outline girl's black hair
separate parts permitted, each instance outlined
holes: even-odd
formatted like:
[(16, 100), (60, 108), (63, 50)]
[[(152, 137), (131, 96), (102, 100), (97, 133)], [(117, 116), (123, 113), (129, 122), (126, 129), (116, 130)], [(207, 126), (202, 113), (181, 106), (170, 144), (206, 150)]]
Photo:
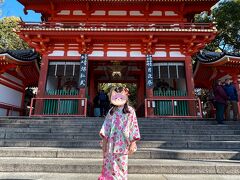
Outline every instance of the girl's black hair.
[[(124, 105), (122, 112), (125, 114), (130, 113), (130, 111), (128, 107), (128, 99), (127, 101)], [(110, 93), (110, 97), (111, 99), (111, 95), (113, 90), (117, 92), (117, 93), (121, 93), (124, 89), (123, 87), (115, 87), (117, 88), (113, 89), (112, 90)], [(110, 111), (110, 115), (113, 115), (116, 110), (117, 110), (118, 106), (112, 104), (112, 107)]]

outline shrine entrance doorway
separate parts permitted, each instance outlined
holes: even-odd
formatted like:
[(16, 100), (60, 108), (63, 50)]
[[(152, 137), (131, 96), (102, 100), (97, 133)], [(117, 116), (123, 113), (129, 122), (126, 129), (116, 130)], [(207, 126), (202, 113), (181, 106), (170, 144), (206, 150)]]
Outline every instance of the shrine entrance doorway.
[(93, 116), (94, 102), (94, 98), (100, 90), (104, 90), (107, 94), (111, 87), (116, 85), (120, 85), (126, 87), (130, 89), (131, 96), (129, 97), (130, 103), (136, 110), (137, 116), (144, 116), (144, 110), (145, 88), (145, 62), (143, 61), (136, 62), (128, 61), (103, 61), (105, 62), (97, 61), (89, 61), (88, 75), (89, 79), (88, 87), (89, 103), (90, 108), (89, 112), (89, 116)]

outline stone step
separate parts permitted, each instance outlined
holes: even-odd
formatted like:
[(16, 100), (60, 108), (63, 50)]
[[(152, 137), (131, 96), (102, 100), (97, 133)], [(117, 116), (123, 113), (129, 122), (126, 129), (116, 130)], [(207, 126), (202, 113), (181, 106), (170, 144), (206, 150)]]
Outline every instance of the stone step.
[[(69, 123), (67, 122), (76, 123), (99, 123), (104, 121), (104, 118), (90, 118), (76, 117), (78, 118), (72, 117), (54, 117), (50, 118), (42, 117), (37, 118), (31, 117), (32, 118), (19, 116), (19, 117), (14, 118), (8, 117), (0, 117), (0, 123), (14, 123), (19, 122), (38, 123)], [(187, 124), (185, 125), (198, 124), (207, 125), (216, 124), (216, 120), (214, 119), (197, 119), (199, 120), (191, 119), (181, 119), (177, 118), (173, 119), (165, 118), (156, 118), (152, 119), (148, 118), (138, 118), (138, 122), (140, 123), (157, 124), (166, 124), (164, 123), (171, 124)], [(240, 124), (240, 121), (224, 121), (228, 124)]]
[[(76, 126), (80, 125), (89, 126), (98, 126), (102, 125), (104, 121), (100, 121), (98, 122), (94, 121), (90, 122), (68, 122), (70, 121), (64, 122), (55, 123), (53, 122), (45, 122), (41, 121), (29, 122), (24, 121), (22, 122), (16, 122), (19, 123), (27, 124), (31, 125), (54, 126)], [(210, 124), (200, 124), (194, 123), (188, 124), (177, 122), (179, 123), (167, 123), (169, 122), (161, 123), (142, 122), (138, 122), (139, 126), (156, 127), (194, 127), (205, 127), (209, 126), (215, 128), (213, 127), (218, 127), (216, 122), (214, 122)], [(229, 123), (225, 122), (225, 126), (230, 127), (240, 127), (240, 124), (234, 121), (233, 123)], [(8, 124), (10, 123), (12, 122), (8, 122)]]
[[(233, 150), (235, 149), (239, 149), (240, 145), (240, 141), (141, 141), (137, 144), (139, 148), (153, 148), (174, 149), (178, 148), (189, 149), (229, 149)], [(57, 139), (52, 140), (48, 139), (44, 140), (30, 139), (0, 139), (0, 147), (58, 147), (79, 148), (99, 148), (99, 140), (70, 140), (66, 139), (62, 140), (63, 139), (55, 140)]]
[[(64, 121), (68, 120), (77, 121), (82, 120), (80, 121), (100, 120), (104, 120), (104, 118), (102, 117), (69, 117), (65, 116), (53, 117), (46, 117), (48, 116), (43, 117), (37, 116), (39, 117), (20, 116), (0, 116), (0, 121), (3, 120), (13, 120), (11, 121), (18, 120), (37, 120), (54, 121)], [(138, 117), (138, 120), (141, 121), (154, 121), (152, 122), (159, 121), (175, 121), (192, 122), (192, 121), (201, 122), (205, 121), (207, 122), (211, 121), (215, 121), (215, 119), (209, 118), (202, 119), (200, 118), (166, 118), (146, 118)]]
[[(20, 132), (25, 133), (51, 133), (61, 133), (72, 134), (83, 133), (94, 134), (98, 134), (101, 128), (97, 128), (93, 129), (85, 127), (86, 128), (64, 128), (66, 129), (53, 127), (51, 128), (47, 128), (37, 127), (35, 128), (0, 128), (0, 133)], [(195, 135), (193, 134), (202, 135), (238, 135), (240, 132), (240, 130), (207, 130), (201, 129), (203, 130), (179, 129), (156, 129), (158, 130), (152, 129), (144, 129), (140, 128), (141, 135), (142, 134), (152, 134), (152, 135), (156, 134), (160, 135), (161, 134), (166, 134), (185, 135), (190, 135), (188, 134)]]
[[(77, 122), (75, 123), (82, 122), (87, 122), (85, 123), (92, 122), (103, 122), (104, 120), (104, 118), (94, 117), (33, 117), (21, 116), (18, 116), (14, 117), (0, 117), (0, 122), (7, 122), (5, 123), (14, 122), (46, 122), (61, 123), (72, 122), (70, 123)], [(189, 119), (179, 118), (172, 118), (174, 119), (166, 118), (138, 118), (138, 122), (141, 123), (148, 123), (152, 124), (154, 123), (159, 124), (163, 123), (178, 124), (204, 124), (208, 125), (211, 124), (216, 124), (216, 123), (215, 119), (195, 119), (187, 118)], [(240, 124), (240, 121), (224, 121), (228, 124)]]
[[(130, 159), (170, 159), (193, 160), (240, 160), (239, 150), (232, 151), (220, 150), (203, 150), (171, 149), (147, 148), (138, 148), (138, 151), (134, 155), (130, 156)], [(43, 158), (88, 158), (86, 159), (95, 158), (102, 158), (102, 151), (98, 148), (88, 149), (70, 148), (72, 149), (60, 148), (54, 148), (38, 147), (40, 148), (30, 147), (25, 148), (23, 147), (0, 147), (0, 157), (20, 157)]]
[[(140, 133), (145, 134), (167, 134), (184, 135), (240, 135), (240, 130), (200, 130), (182, 129), (165, 129), (159, 130), (151, 129), (147, 130), (143, 129), (140, 128)], [(66, 133), (77, 132), (85, 133), (98, 134), (100, 130), (100, 128), (98, 129), (93, 129), (84, 128), (74, 131), (70, 129), (70, 130), (67, 129), (63, 130), (51, 129), (51, 132), (55, 133), (66, 132)]]
[[(87, 132), (83, 133), (77, 133), (71, 132), (65, 133), (67, 132), (61, 133), (53, 133), (45, 132), (47, 133), (37, 132), (30, 133), (28, 132), (9, 132), (3, 133), (5, 132), (1, 133), (0, 134), (0, 139), (61, 139), (92, 140), (99, 140), (100, 136), (96, 133), (91, 133), (91, 134)], [(240, 141), (240, 135), (186, 135), (166, 134), (149, 134), (141, 133), (141, 140), (152, 140), (177, 141), (229, 141)]]
[[(161, 125), (142, 124), (141, 124), (139, 122), (139, 127), (143, 129), (156, 129), (154, 130), (161, 129), (191, 129), (196, 130), (200, 129), (213, 130), (240, 130), (240, 125), (227, 125), (229, 124), (220, 125), (216, 124), (212, 125), (172, 125), (167, 124)], [(34, 127), (51, 128), (55, 127), (58, 128), (85, 128), (85, 127), (94, 129), (95, 128), (101, 128), (103, 123), (95, 124), (85, 124), (81, 123), (77, 124), (70, 124), (70, 123), (68, 124), (49, 125), (47, 124), (29, 124), (28, 126), (24, 125), (27, 127), (31, 127), (36, 128)]]
[[(240, 165), (239, 161), (227, 160), (216, 160), (212, 161), (208, 160), (195, 161), (191, 160), (176, 160), (142, 159), (129, 159), (129, 173), (136, 174), (223, 174), (240, 175)], [(67, 158), (34, 158), (12, 157), (0, 157), (0, 172), (40, 172), (63, 173), (101, 173), (102, 159), (87, 159), (81, 158), (77, 159)]]
[[(8, 179), (15, 180), (19, 179), (46, 180), (94, 180), (98, 179), (99, 175), (99, 173), (93, 174), (95, 173), (43, 173), (23, 172), (11, 173), (13, 172), (0, 172), (0, 177), (3, 179)], [(227, 175), (219, 174), (221, 175), (216, 174), (212, 175), (213, 174), (195, 174), (197, 175), (191, 174), (129, 174), (128, 176), (129, 180), (204, 180), (239, 180), (239, 175)]]
[[(157, 130), (178, 129), (186, 130), (187, 129), (196, 131), (199, 130), (217, 131), (218, 130), (233, 130), (240, 131), (240, 125), (236, 124), (216, 125), (218, 124), (210, 125), (182, 125), (184, 124), (179, 125), (175, 124), (176, 125), (166, 124), (143, 124), (139, 123), (139, 125), (140, 129), (147, 130), (152, 130), (150, 129)], [(83, 128), (96, 129), (100, 129), (103, 123), (93, 124), (87, 123), (89, 124), (79, 123), (69, 123), (65, 124), (50, 124), (34, 123), (30, 124), (24, 123), (10, 123), (0, 124), (0, 128), (46, 128), (65, 129), (78, 129)]]
[[(80, 124), (91, 125), (97, 124), (102, 124), (104, 120), (105, 119), (89, 119), (85, 120), (81, 119), (77, 120), (68, 119), (62, 120), (47, 120), (41, 119), (37, 120), (33, 119), (19, 119), (11, 120), (8, 119), (4, 120), (0, 120), (0, 124), (3, 123), (9, 124), (10, 123), (19, 123), (34, 124), (41, 125), (39, 124), (46, 125), (67, 125), (76, 124), (76, 125)], [(162, 120), (157, 119), (153, 121), (147, 120), (149, 119), (143, 119), (145, 120), (138, 119), (138, 123), (144, 125), (154, 126), (159, 125), (160, 127), (160, 125), (164, 126), (165, 125), (176, 126), (180, 125), (181, 126), (199, 126), (215, 125), (217, 124), (216, 121), (208, 121), (204, 120), (200, 121), (181, 121), (174, 119), (176, 120)], [(239, 126), (240, 125), (240, 121), (226, 121), (224, 122), (228, 125), (235, 125)]]
[[(149, 129), (144, 128), (140, 128), (140, 132), (143, 134), (166, 134), (185, 135), (233, 135), (240, 135), (240, 130), (229, 130), (231, 129), (226, 130), (222, 129), (216, 130), (196, 129), (195, 130), (191, 129), (173, 129), (170, 128), (166, 129), (159, 129), (147, 128)], [(61, 133), (85, 133), (98, 134), (101, 128), (101, 127), (94, 128), (82, 127), (78, 128), (74, 127), (75, 128), (71, 128), (65, 127), (67, 128), (51, 127), (41, 127), (21, 128), (2, 128), (4, 127), (0, 128), (0, 132), (42, 132)]]
[(29, 124), (21, 123), (0, 123), (0, 128), (4, 127), (15, 128), (24, 128), (29, 127)]
[(153, 135), (145, 134), (141, 134), (141, 140), (150, 140), (154, 141), (161, 140), (169, 141), (173, 140), (190, 141), (240, 141), (240, 135), (187, 135), (165, 134), (151, 134)]
[[(139, 127), (142, 129), (147, 129), (145, 130), (152, 129), (156, 130), (171, 129), (188, 129), (197, 130), (201, 129), (208, 130), (240, 130), (240, 126), (238, 125), (188, 125), (190, 126), (182, 125), (162, 125), (158, 126), (154, 125), (145, 125), (139, 124)], [(95, 124), (91, 125), (79, 124), (71, 124), (63, 125), (65, 124), (59, 125), (50, 125), (35, 124), (33, 125), (31, 124), (27, 127), (34, 128), (53, 128), (61, 130), (66, 128), (69, 129), (77, 129), (82, 128), (97, 129), (101, 128), (102, 124), (102, 123), (97, 125)]]
[(37, 128), (0, 128), (0, 133), (11, 133), (11, 132), (15, 133), (13, 132), (18, 133), (16, 132), (21, 133), (35, 133), (33, 132), (38, 133), (46, 133), (51, 132), (51, 128), (43, 128), (39, 127)]
[[(96, 124), (100, 123), (101, 124), (104, 120), (104, 118), (78, 118), (70, 117), (66, 118), (62, 117), (52, 118), (46, 118), (42, 117), (36, 118), (33, 117), (29, 118), (15, 117), (17, 118), (1, 118), (0, 116), (0, 123), (27, 123), (32, 124), (36, 123), (47, 124), (58, 124), (77, 123), (91, 124), (95, 123)], [(215, 125), (216, 121), (212, 119), (200, 119), (196, 120), (192, 119), (167, 119), (157, 118), (153, 119), (147, 118), (138, 118), (138, 122), (141, 124), (147, 124), (158, 125), (162, 124), (162, 125), (166, 124), (173, 125)], [(226, 124), (231, 125), (239, 125), (240, 121), (225, 121)]]
[(145, 130), (144, 128), (142, 131), (140, 127), (140, 132), (148, 133), (152, 134), (156, 133), (165, 134), (180, 134), (184, 135), (188, 134), (195, 135), (240, 135), (240, 130), (208, 130), (200, 129), (196, 130), (186, 129), (164, 129), (160, 131), (158, 130), (153, 129), (151, 130)]
[[(61, 119), (50, 119), (38, 118), (40, 119), (29, 118), (27, 119), (19, 117), (18, 119), (10, 119), (6, 118), (4, 119), (0, 119), (0, 123), (27, 123), (32, 124), (36, 123), (37, 124), (66, 124), (70, 123), (70, 124), (74, 123), (79, 124), (77, 123), (92, 124), (101, 123), (105, 120), (102, 118), (95, 118), (91, 119), (87, 118), (86, 119), (82, 118), (74, 119), (75, 118)], [(145, 118), (138, 118), (138, 122), (141, 124), (152, 124), (152, 125), (156, 124), (156, 125), (160, 124), (184, 125), (212, 125), (216, 124), (216, 121), (210, 120), (183, 120), (175, 119), (171, 120), (167, 119), (158, 119), (152, 120)], [(239, 125), (240, 123), (240, 121), (225, 121), (225, 123), (231, 125), (231, 124), (235, 124)]]
[[(73, 120), (77, 121), (79, 120), (83, 121), (96, 120), (100, 120), (105, 118), (101, 117), (69, 117), (65, 116), (53, 117), (41, 116), (43, 117), (37, 116), (39, 117), (20, 116), (0, 116), (0, 120), (13, 120), (11, 121), (18, 120), (36, 120), (57, 121)], [(138, 120), (141, 121), (178, 121), (189, 122), (193, 121), (200, 122), (204, 121), (208, 122), (211, 121), (215, 121), (215, 119), (211, 118), (203, 118), (205, 119), (197, 118), (148, 118), (138, 117)]]

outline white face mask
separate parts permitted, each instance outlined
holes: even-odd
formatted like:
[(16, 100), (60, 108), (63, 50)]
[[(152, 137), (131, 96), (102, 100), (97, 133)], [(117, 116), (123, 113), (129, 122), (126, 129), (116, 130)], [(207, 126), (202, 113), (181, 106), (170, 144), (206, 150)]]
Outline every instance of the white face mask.
[(122, 106), (127, 103), (128, 99), (129, 91), (127, 88), (122, 88), (124, 89), (120, 92), (116, 92), (116, 89), (115, 89), (112, 91), (110, 99), (112, 104), (116, 106)]
[(125, 92), (125, 91), (120, 92), (122, 93), (118, 93), (115, 91), (113, 91), (111, 97), (111, 103), (117, 106), (122, 106), (126, 103), (128, 98)]

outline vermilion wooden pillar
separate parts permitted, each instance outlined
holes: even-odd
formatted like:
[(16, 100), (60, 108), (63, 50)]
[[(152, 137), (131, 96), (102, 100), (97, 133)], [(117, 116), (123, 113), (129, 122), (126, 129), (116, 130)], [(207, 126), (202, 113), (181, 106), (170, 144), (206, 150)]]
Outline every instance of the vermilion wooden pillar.
[(85, 98), (86, 96), (86, 88), (80, 88), (79, 91), (79, 98)]
[(194, 92), (194, 83), (193, 76), (192, 61), (191, 56), (187, 56), (185, 60), (185, 67), (186, 77), (187, 89), (187, 93), (189, 98), (193, 98), (195, 93)]
[(138, 86), (139, 91), (138, 95), (138, 99), (140, 103), (144, 103), (144, 98), (145, 100), (144, 94), (145, 88), (144, 90), (145, 85), (144, 76), (144, 71), (145, 70), (141, 71), (141, 74), (139, 80), (139, 88)]
[[(48, 58), (47, 54), (43, 54), (42, 57), (41, 67), (39, 80), (38, 85), (38, 89), (36, 97), (39, 98), (43, 98), (45, 94), (45, 89), (47, 77), (48, 67)], [(35, 107), (34, 114), (42, 114), (43, 108), (43, 104), (44, 104), (42, 100), (34, 102), (36, 103)]]
[[(24, 115), (24, 112), (23, 111), (26, 111), (26, 109), (25, 109), (25, 95), (26, 95), (26, 91), (25, 91), (25, 88), (26, 86), (24, 85), (24, 88), (22, 92), (22, 101), (21, 101), (21, 107), (23, 109), (23, 111), (21, 111), (19, 114), (20, 116), (23, 116)], [(25, 115), (26, 115), (26, 114)]]
[(45, 89), (47, 76), (48, 66), (48, 58), (47, 54), (43, 54), (42, 57), (41, 67), (39, 80), (38, 85), (37, 98), (42, 98), (45, 94)]
[(144, 116), (144, 108), (145, 108), (144, 106), (145, 102), (144, 104), (145, 96), (145, 87), (144, 89), (145, 85), (145, 82), (144, 77), (145, 79), (144, 74), (144, 70), (142, 70), (141, 73), (139, 80), (139, 85), (138, 90), (139, 88), (138, 96), (138, 100), (140, 107), (140, 113), (141, 111), (140, 115), (143, 116)]
[[(187, 92), (188, 98), (193, 98), (195, 97), (194, 88), (193, 72), (192, 65), (192, 61), (191, 56), (186, 56), (185, 63), (186, 80), (187, 86)], [(189, 101), (189, 111), (190, 115), (195, 116), (196, 114), (196, 110), (195, 108), (196, 106), (194, 101)]]

